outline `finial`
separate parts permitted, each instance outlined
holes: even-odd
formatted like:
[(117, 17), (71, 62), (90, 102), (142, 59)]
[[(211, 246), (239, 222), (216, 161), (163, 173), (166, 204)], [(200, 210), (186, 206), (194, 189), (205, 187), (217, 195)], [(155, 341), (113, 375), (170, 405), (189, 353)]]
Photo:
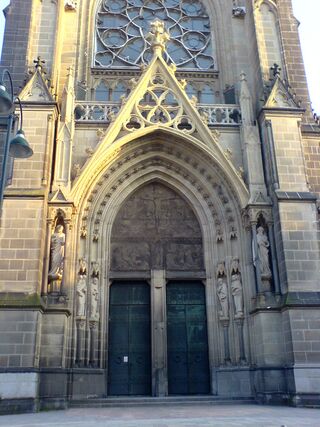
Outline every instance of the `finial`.
[(36, 60), (33, 61), (35, 65), (35, 69), (41, 71), (39, 72), (44, 72), (43, 67), (44, 63), (45, 65), (45, 60), (42, 60), (40, 56), (38, 56)]
[(273, 67), (270, 68), (270, 69), (272, 72), (274, 78), (277, 78), (275, 77), (280, 76), (281, 67), (278, 64), (274, 63)]
[(157, 19), (151, 23), (150, 26), (150, 32), (147, 34), (146, 39), (150, 43), (152, 47), (154, 52), (159, 54), (163, 52), (165, 50), (166, 44), (170, 39), (170, 34), (166, 31), (165, 26), (163, 21)]

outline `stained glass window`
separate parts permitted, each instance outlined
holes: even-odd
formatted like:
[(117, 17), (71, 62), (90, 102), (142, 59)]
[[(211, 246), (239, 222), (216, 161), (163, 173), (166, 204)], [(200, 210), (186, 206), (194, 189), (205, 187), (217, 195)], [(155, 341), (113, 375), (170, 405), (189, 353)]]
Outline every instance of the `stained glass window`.
[(97, 14), (96, 29), (96, 41), (95, 66), (107, 68), (135, 66), (148, 63), (152, 56), (152, 52), (149, 43), (144, 37), (150, 31), (150, 23), (156, 19), (163, 20), (171, 38), (167, 45), (165, 56), (167, 62), (174, 62), (178, 68), (187, 69), (214, 70), (214, 60), (212, 54), (212, 44), (209, 18), (202, 3), (197, 0), (149, 0), (145, 1), (139, 0), (103, 0)]

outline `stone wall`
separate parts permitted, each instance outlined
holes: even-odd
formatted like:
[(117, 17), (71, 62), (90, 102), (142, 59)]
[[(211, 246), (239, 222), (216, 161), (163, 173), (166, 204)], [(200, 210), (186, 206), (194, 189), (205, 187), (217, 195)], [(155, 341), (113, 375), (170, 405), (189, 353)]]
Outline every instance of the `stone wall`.
[(306, 162), (306, 166), (308, 181), (311, 190), (317, 195), (318, 199), (320, 199), (320, 127), (314, 127), (314, 132), (310, 135), (303, 135), (304, 153)]
[[(4, 309), (5, 297), (1, 293), (0, 324), (1, 337), (0, 348), (0, 369), (7, 368), (33, 368), (39, 366), (38, 326), (41, 315), (39, 311), (33, 310), (9, 309)], [(17, 306), (22, 303), (25, 303), (23, 295), (15, 297), (11, 296), (7, 304), (14, 304)]]
[(300, 42), (298, 30), (298, 20), (293, 16), (292, 0), (282, 0), (278, 2), (278, 9), (284, 57), (286, 66), (288, 80), (294, 91), (297, 95), (297, 99), (302, 101), (302, 106), (307, 109), (307, 115), (305, 116), (306, 120), (312, 123), (309, 93), (307, 83)]
[(4, 41), (1, 60), (1, 66), (8, 68), (12, 74), (15, 90), (19, 92), (19, 87), (21, 88), (26, 77), (27, 65), (27, 51), (29, 44), (29, 40), (31, 36), (30, 29), (33, 0), (17, 0), (11, 1), (11, 5), (7, 8), (6, 27), (4, 37)]
[(0, 246), (0, 292), (20, 292), (28, 294), (34, 294), (39, 292), (42, 281), (42, 271), (43, 261), (42, 252), (45, 229), (43, 201), (34, 199), (25, 200), (24, 198), (4, 199)]
[[(267, 83), (270, 77), (270, 68), (277, 64), (283, 69), (282, 49), (280, 35), (280, 30), (277, 11), (270, 2), (263, 2), (260, 7), (256, 6), (255, 14), (256, 18), (256, 31), (258, 43), (260, 57), (261, 69), (264, 81)], [(285, 76), (285, 70), (282, 70), (281, 74)]]

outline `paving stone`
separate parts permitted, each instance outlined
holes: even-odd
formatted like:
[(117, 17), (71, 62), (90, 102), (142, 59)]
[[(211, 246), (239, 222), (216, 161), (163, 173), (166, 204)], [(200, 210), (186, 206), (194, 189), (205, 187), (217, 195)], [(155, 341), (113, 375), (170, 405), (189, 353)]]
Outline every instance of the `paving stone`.
[(33, 414), (2, 416), (0, 420), (0, 426), (6, 427), (101, 427), (200, 427), (297, 427), (319, 427), (320, 413), (319, 409), (305, 409), (277, 406), (235, 405), (189, 404), (185, 405), (146, 406), (119, 408), (93, 408), (73, 409)]

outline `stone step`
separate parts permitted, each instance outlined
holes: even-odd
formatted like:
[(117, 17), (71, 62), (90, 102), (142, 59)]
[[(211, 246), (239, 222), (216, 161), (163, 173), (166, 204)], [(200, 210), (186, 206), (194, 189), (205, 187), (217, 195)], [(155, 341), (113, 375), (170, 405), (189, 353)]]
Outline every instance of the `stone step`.
[(68, 406), (73, 408), (88, 407), (115, 407), (130, 406), (130, 407), (137, 406), (168, 405), (213, 404), (211, 405), (220, 404), (251, 404), (255, 403), (254, 398), (246, 397), (233, 397), (233, 398), (213, 396), (172, 396), (168, 397), (117, 397), (99, 398), (77, 399), (71, 400)]

